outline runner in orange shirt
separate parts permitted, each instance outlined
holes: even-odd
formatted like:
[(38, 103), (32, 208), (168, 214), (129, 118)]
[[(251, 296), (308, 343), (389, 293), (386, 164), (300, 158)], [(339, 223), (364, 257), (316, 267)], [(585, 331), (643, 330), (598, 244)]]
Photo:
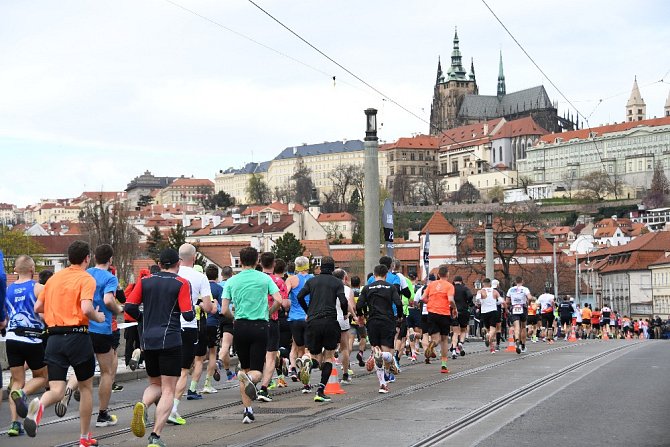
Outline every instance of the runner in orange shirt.
[(582, 322), (584, 329), (583, 338), (586, 339), (588, 338), (591, 332), (591, 324), (592, 312), (588, 303), (581, 309)]
[(429, 328), (431, 340), (428, 345), (424, 354), (427, 358), (436, 357), (434, 348), (439, 342), (441, 351), (441, 373), (449, 373), (446, 363), (450, 345), (449, 342), (449, 335), (451, 331), (451, 324), (452, 318), (457, 318), (457, 314), (454, 297), (455, 289), (452, 283), (446, 280), (448, 270), (447, 265), (441, 265), (438, 270), (438, 280), (430, 282), (423, 294), (422, 299), (427, 305)]
[(601, 315), (600, 308), (596, 307), (591, 316), (591, 324), (593, 329), (593, 333), (596, 338), (598, 338), (600, 334), (600, 321)]

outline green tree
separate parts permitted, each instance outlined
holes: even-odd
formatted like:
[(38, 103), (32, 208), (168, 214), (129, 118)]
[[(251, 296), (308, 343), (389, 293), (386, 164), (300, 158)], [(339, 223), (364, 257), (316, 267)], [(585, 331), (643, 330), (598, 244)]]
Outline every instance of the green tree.
[(643, 202), (648, 210), (662, 206), (667, 202), (670, 191), (670, 184), (664, 171), (663, 165), (661, 161), (657, 161), (654, 167), (654, 173), (651, 182), (650, 189), (644, 199)]
[(20, 255), (25, 254), (30, 255), (38, 266), (41, 262), (41, 258), (35, 255), (43, 254), (45, 248), (32, 237), (18, 230), (10, 229), (4, 226), (0, 226), (0, 249), (4, 255), (4, 266), (6, 272), (13, 272), (15, 259)]
[(168, 238), (168, 242), (167, 246), (176, 250), (179, 250), (179, 247), (185, 243), (186, 243), (186, 239), (187, 235), (183, 225), (180, 221), (176, 226), (176, 227), (171, 229)]
[(207, 198), (203, 202), (204, 206), (208, 209), (227, 208), (233, 206), (235, 203), (235, 199), (227, 193), (223, 191), (219, 191), (219, 192)]
[(293, 200), (297, 203), (304, 205), (308, 204), (311, 198), (312, 190), (314, 186), (311, 176), (311, 169), (305, 165), (301, 158), (299, 158), (296, 165), (297, 168), (291, 178), (294, 183), (294, 189)]
[(271, 200), (271, 192), (267, 184), (262, 177), (255, 174), (252, 174), (247, 185), (246, 191), (247, 197), (249, 204), (269, 204)]
[(302, 256), (306, 249), (295, 236), (292, 232), (287, 232), (276, 240), (274, 246), (271, 251), (275, 254), (276, 257), (284, 260), (287, 262), (295, 260), (295, 257)]
[(164, 249), (167, 245), (167, 241), (165, 241), (161, 232), (158, 227), (159, 226), (154, 226), (147, 240), (147, 253), (150, 258), (157, 262), (159, 257), (160, 251)]

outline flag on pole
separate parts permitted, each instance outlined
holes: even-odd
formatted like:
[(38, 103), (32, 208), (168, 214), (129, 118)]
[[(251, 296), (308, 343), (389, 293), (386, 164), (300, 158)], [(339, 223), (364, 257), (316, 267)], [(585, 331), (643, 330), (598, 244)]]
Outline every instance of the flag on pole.
[(429, 259), (430, 245), (430, 241), (429, 232), (427, 231), (425, 235), (423, 250), (423, 259), (425, 272), (425, 276), (426, 280), (427, 280), (429, 273)]
[(382, 214), (385, 246), (386, 246), (386, 252), (387, 256), (393, 257), (394, 253), (394, 246), (393, 242), (394, 238), (393, 221), (393, 207), (390, 199), (387, 198), (384, 202)]

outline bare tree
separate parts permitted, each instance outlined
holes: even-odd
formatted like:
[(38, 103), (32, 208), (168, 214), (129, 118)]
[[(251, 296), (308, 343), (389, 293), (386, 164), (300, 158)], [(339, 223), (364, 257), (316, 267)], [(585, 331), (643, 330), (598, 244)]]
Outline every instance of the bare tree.
[(125, 204), (117, 200), (111, 201), (105, 201), (101, 193), (96, 201), (87, 204), (83, 211), (83, 222), (87, 231), (92, 249), (105, 242), (113, 247), (114, 253), (113, 262), (117, 269), (117, 274), (121, 282), (125, 284), (130, 280), (130, 276), (133, 270), (133, 262), (139, 251), (138, 245), (139, 239), (138, 234), (131, 221), (128, 208)]
[[(351, 194), (353, 189), (357, 187), (358, 179), (363, 178), (363, 170), (361, 166), (348, 164), (350, 165), (343, 165), (331, 172), (328, 177), (332, 183), (333, 198), (338, 205), (340, 211), (346, 210), (348, 203), (347, 199)], [(362, 195), (362, 191), (358, 193)]]
[(432, 169), (428, 169), (420, 180), (417, 181), (416, 186), (416, 190), (419, 197), (426, 203), (438, 205), (442, 204), (446, 199), (446, 194), (444, 186), (442, 182), (443, 177), (437, 172), (437, 168)]
[(593, 171), (581, 177), (579, 184), (580, 192), (578, 193), (578, 197), (584, 199), (596, 201), (602, 201), (611, 191), (612, 186), (610, 183), (610, 179), (607, 173), (602, 171)]
[(572, 200), (572, 195), (575, 188), (577, 186), (578, 180), (576, 176), (576, 172), (571, 169), (567, 171), (562, 175), (562, 182), (566, 192), (568, 193), (568, 198)]
[(391, 189), (392, 199), (394, 203), (406, 204), (411, 203), (410, 201), (413, 195), (413, 190), (415, 186), (413, 180), (402, 172), (400, 172), (394, 176), (393, 186)]

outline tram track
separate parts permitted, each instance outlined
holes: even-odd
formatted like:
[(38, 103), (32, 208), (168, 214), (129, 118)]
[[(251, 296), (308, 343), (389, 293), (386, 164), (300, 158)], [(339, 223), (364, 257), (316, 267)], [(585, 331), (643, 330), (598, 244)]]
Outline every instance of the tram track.
[[(492, 363), (472, 368), (434, 380), (399, 389), (390, 393), (362, 402), (358, 402), (338, 408), (325, 408), (315, 414), (310, 415), (310, 420), (301, 422), (263, 436), (242, 443), (230, 444), (236, 447), (259, 446), (268, 444), (282, 436), (293, 434), (306, 430), (320, 424), (347, 414), (376, 404), (434, 386), (479, 373), (512, 363), (587, 344), (590, 342), (582, 342), (551, 348), (521, 356), (517, 356)], [(236, 400), (184, 413), (182, 417), (189, 418), (201, 416), (214, 412), (240, 406), (242, 401)], [(129, 426), (113, 431), (96, 435), (97, 440), (110, 439), (131, 434)], [(273, 396), (286, 396), (299, 395), (300, 387), (274, 392)], [(584, 364), (632, 345), (627, 345), (610, 350), (591, 359), (587, 359)], [(42, 425), (49, 425), (78, 419), (78, 417), (50, 421)], [(419, 363), (410, 363), (401, 365), (403, 369), (408, 368), (412, 369), (423, 364)], [(217, 445), (224, 445), (221, 441), (238, 433), (232, 433), (217, 440)], [(54, 447), (70, 447), (74, 443), (69, 442), (54, 445)], [(489, 351), (475, 351), (468, 355), (486, 355)], [(115, 407), (115, 409), (125, 409), (130, 408), (135, 404), (128, 404)], [(225, 390), (237, 388), (237, 384), (232, 384), (219, 390)], [(367, 372), (356, 376), (363, 377), (375, 374)], [(147, 424), (148, 429), (153, 426), (153, 421)], [(448, 437), (452, 434), (441, 435)], [(577, 366), (571, 365), (577, 368), (584, 365)], [(437, 432), (434, 436), (440, 436)], [(418, 445), (430, 445), (430, 443)], [(567, 374), (568, 370), (562, 374)]]

